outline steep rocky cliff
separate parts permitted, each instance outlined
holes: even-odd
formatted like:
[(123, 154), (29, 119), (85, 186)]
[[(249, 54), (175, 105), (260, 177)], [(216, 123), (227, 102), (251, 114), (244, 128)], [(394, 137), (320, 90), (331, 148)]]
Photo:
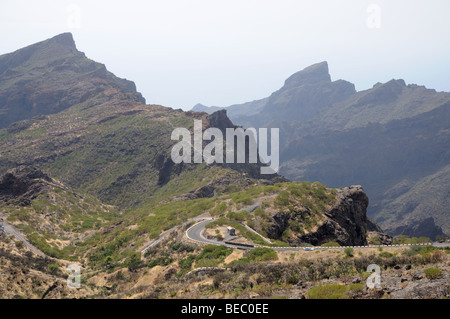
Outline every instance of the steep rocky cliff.
[(18, 200), (17, 204), (24, 206), (29, 205), (31, 200), (36, 198), (41, 194), (48, 192), (52, 188), (56, 186), (57, 187), (63, 188), (64, 186), (58, 182), (52, 179), (46, 174), (36, 168), (24, 166), (20, 166), (9, 171), (0, 179), (0, 202), (6, 202), (12, 199), (16, 199)]
[[(288, 242), (292, 245), (300, 245), (306, 243), (316, 245), (320, 245), (327, 242), (335, 241), (342, 245), (367, 245), (367, 241), (366, 234), (369, 229), (369, 221), (366, 215), (366, 211), (369, 201), (366, 194), (361, 186), (351, 186), (337, 190), (337, 199), (330, 209), (324, 212), (323, 217), (317, 226), (311, 231), (304, 234), (300, 234), (288, 237)], [(293, 221), (298, 220), (298, 216), (289, 212), (280, 212), (273, 215), (271, 226), (267, 230), (269, 238), (276, 239), (280, 239), (282, 234), (289, 228)]]

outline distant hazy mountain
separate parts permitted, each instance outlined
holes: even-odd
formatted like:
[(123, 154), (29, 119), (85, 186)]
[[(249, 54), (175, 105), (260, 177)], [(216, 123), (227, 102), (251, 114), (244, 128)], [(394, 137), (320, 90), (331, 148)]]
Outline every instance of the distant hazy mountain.
[(267, 104), (268, 98), (264, 99), (258, 100), (241, 104), (232, 105), (227, 107), (207, 106), (200, 104), (195, 105), (192, 109), (192, 111), (201, 112), (205, 112), (211, 114), (217, 111), (227, 109), (227, 113), (230, 118), (238, 118), (244, 116), (249, 116), (258, 114), (264, 107)]
[(211, 106), (206, 106), (199, 103), (200, 104), (196, 104), (192, 109), (192, 111), (201, 112), (205, 112), (209, 114), (211, 114), (217, 111), (224, 109), (223, 107)]
[[(392, 80), (386, 83), (376, 83), (372, 89), (356, 92), (353, 84), (343, 80), (331, 81), (327, 62), (322, 62), (309, 67), (291, 76), (280, 90), (275, 92), (249, 114), (241, 111), (248, 108), (252, 102), (226, 108), (232, 122), (249, 127), (280, 127), (281, 174), (295, 180), (320, 181), (331, 187), (353, 184), (363, 185), (370, 199), (369, 215), (393, 235), (407, 233), (409, 228), (414, 226), (414, 234), (434, 237), (441, 233), (440, 227), (450, 235), (450, 213), (447, 199), (450, 191), (447, 181), (449, 172), (447, 167), (450, 163), (450, 93), (440, 92), (413, 84), (407, 85), (404, 80)], [(428, 227), (419, 227), (422, 220)], [(437, 193), (429, 189), (441, 189)]]
[[(228, 115), (232, 121), (236, 121), (245, 126), (262, 126), (273, 120), (304, 120), (312, 118), (323, 108), (348, 97), (356, 92), (354, 85), (346, 81), (340, 80), (332, 82), (328, 70), (328, 66), (326, 62), (322, 62), (314, 65), (294, 74), (286, 80), (284, 86), (269, 97), (259, 100), (242, 104), (233, 105), (226, 108)], [(209, 112), (215, 112), (215, 108), (208, 109), (203, 106), (201, 110)]]

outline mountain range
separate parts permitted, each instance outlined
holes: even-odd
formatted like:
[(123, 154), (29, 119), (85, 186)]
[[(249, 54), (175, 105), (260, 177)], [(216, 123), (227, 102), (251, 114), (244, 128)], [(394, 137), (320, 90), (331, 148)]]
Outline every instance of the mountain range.
[(394, 79), (385, 83), (377, 83), (370, 89), (356, 92), (354, 84), (344, 80), (332, 81), (327, 62), (321, 62), (294, 74), (286, 80), (283, 86), (268, 97), (252, 102), (222, 108), (197, 105), (192, 110), (209, 113), (224, 108), (233, 122), (246, 127), (280, 127), (280, 173), (292, 180), (320, 181), (331, 187), (353, 184), (362, 184), (370, 199), (368, 215), (391, 235), (427, 236), (433, 238), (444, 233), (450, 234), (448, 169), (450, 162), (450, 93), (440, 92), (414, 84), (407, 85), (403, 79)]
[[(148, 227), (146, 233), (156, 236), (166, 228), (185, 222), (187, 218), (210, 211), (196, 202), (203, 200), (215, 206), (223, 205), (217, 195), (239, 192), (256, 187), (289, 182), (278, 174), (261, 175), (260, 168), (264, 163), (218, 164), (175, 164), (171, 158), (172, 147), (176, 142), (170, 138), (175, 127), (188, 128), (192, 133), (194, 120), (202, 120), (204, 130), (210, 127), (220, 128), (224, 134), (227, 128), (237, 128), (222, 110), (211, 115), (199, 112), (185, 112), (157, 105), (147, 105), (133, 82), (117, 78), (102, 65), (89, 59), (77, 49), (71, 33), (65, 33), (0, 57), (0, 84), (3, 89), (0, 94), (3, 127), (0, 131), (0, 172), (3, 176), (1, 199), (10, 214), (21, 207), (28, 207), (21, 218), (9, 217), (16, 222), (28, 220), (24, 229), (30, 236), (37, 231), (43, 234), (31, 240), (47, 252), (72, 259), (73, 244), (78, 236), (79, 226), (83, 232), (102, 225), (112, 218), (104, 217), (109, 205), (114, 207), (113, 219), (140, 220), (136, 237)], [(57, 190), (47, 187), (29, 195), (27, 184), (34, 184), (16, 172), (29, 172), (28, 176), (45, 176), (42, 184), (52, 180)], [(192, 201), (195, 209), (166, 212), (151, 217), (159, 222), (149, 224), (148, 211), (157, 211), (156, 207), (164, 204), (175, 208), (182, 201)], [(359, 231), (360, 236), (346, 237), (341, 243), (367, 243), (365, 231)], [(55, 247), (48, 238), (58, 234), (73, 241)], [(364, 222), (361, 227), (366, 230), (366, 206), (363, 202), (357, 212)], [(234, 197), (238, 205), (255, 199)], [(33, 215), (41, 213), (52, 221), (44, 222)], [(313, 202), (307, 201), (300, 209), (313, 209)], [(51, 231), (41, 229), (39, 224), (52, 224)], [(261, 231), (267, 232), (271, 225), (266, 221)], [(291, 232), (287, 223), (282, 232)], [(329, 233), (327, 238), (331, 240), (337, 234)], [(57, 221), (51, 210), (59, 212)], [(88, 206), (83, 198), (91, 198)], [(320, 186), (320, 195), (327, 189)], [(68, 228), (76, 233), (68, 235)], [(313, 192), (305, 187), (304, 192)], [(275, 240), (281, 236), (278, 231)], [(315, 243), (323, 240), (315, 238)], [(66, 210), (67, 202), (71, 208)], [(98, 208), (88, 209), (91, 205)], [(124, 249), (120, 244), (117, 249)]]
[[(351, 82), (331, 80), (326, 62), (315, 65), (295, 74), (287, 80), (284, 87), (267, 98), (224, 109), (197, 105), (194, 112), (146, 103), (133, 82), (117, 77), (102, 64), (91, 60), (78, 50), (69, 32), (0, 56), (0, 274), (0, 297), (5, 298), (224, 298), (278, 297), (281, 289), (292, 296), (303, 296), (321, 281), (336, 280), (346, 284), (343, 297), (371, 298), (371, 291), (363, 288), (368, 264), (377, 264), (399, 282), (390, 288), (393, 294), (401, 284), (397, 269), (404, 266), (408, 281), (414, 282), (410, 264), (448, 266), (445, 253), (436, 247), (376, 247), (383, 244), (428, 242), (427, 238), (392, 237), (367, 216), (367, 207), (372, 202), (373, 216), (391, 234), (438, 236), (446, 226), (449, 183), (448, 144), (448, 94), (406, 84), (400, 80), (378, 85), (366, 92), (357, 92)], [(172, 160), (172, 147), (179, 142), (171, 138), (175, 128), (184, 128), (194, 136), (196, 120), (201, 120), (201, 131), (216, 127), (221, 132), (253, 124), (281, 128), (282, 174), (261, 175), (262, 162), (178, 164)], [(413, 285), (414, 297), (432, 289), (436, 298), (448, 295), (447, 276), (430, 282), (422, 280), (420, 291)], [(75, 265), (81, 268), (81, 284), (79, 290), (68, 287), (66, 269)], [(387, 106), (393, 110), (382, 115), (374, 115)], [(290, 181), (284, 175), (299, 181)]]

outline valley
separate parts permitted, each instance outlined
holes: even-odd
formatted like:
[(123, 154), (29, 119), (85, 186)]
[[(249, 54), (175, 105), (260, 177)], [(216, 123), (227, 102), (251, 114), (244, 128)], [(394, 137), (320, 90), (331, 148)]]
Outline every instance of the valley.
[[(443, 207), (448, 188), (436, 186), (440, 191), (429, 191), (436, 180), (445, 185), (448, 112), (447, 94), (439, 94), (398, 81), (377, 85), (370, 92), (355, 92), (353, 84), (340, 80), (331, 82), (326, 62), (310, 67), (288, 79), (284, 87), (269, 98), (255, 102), (255, 112), (248, 119), (242, 114), (218, 110), (212, 113), (188, 111), (147, 103), (132, 81), (118, 78), (102, 64), (91, 60), (77, 49), (72, 34), (64, 33), (0, 57), (0, 212), (3, 227), (0, 242), (0, 296), (5, 299), (118, 298), (315, 298), (336, 290), (341, 298), (448, 298), (448, 244), (445, 240), (447, 217)], [(224, 138), (226, 131), (247, 126), (250, 120), (264, 127), (269, 122), (280, 127), (281, 172), (264, 174), (269, 165), (254, 154), (257, 160), (251, 160), (251, 149), (247, 143), (240, 153), (245, 160), (230, 163), (195, 161), (196, 151), (189, 150), (189, 161), (173, 161), (173, 150), (179, 140), (172, 138), (174, 129), (179, 129), (193, 139), (197, 150), (208, 146), (208, 139), (195, 138), (214, 128), (218, 144), (213, 155), (222, 150), (236, 151), (240, 145)], [(399, 153), (413, 154), (416, 144), (407, 146), (411, 125), (424, 152), (399, 168), (388, 166), (375, 174), (380, 178), (393, 175), (376, 189), (370, 179), (354, 176), (349, 170), (370, 172), (386, 163), (353, 159), (358, 137), (368, 135), (363, 156), (375, 158), (383, 141), (389, 140), (384, 161), (398, 163)], [(384, 289), (372, 290), (365, 286), (370, 263), (380, 265), (386, 273)], [(391, 105), (395, 110), (388, 114), (381, 112), (381, 105), (387, 105), (400, 95), (419, 100), (424, 94), (428, 102), (418, 103), (404, 115), (407, 103)], [(66, 270), (71, 264), (81, 268), (81, 284), (79, 289), (68, 288)], [(417, 199), (416, 190), (423, 191), (430, 205), (403, 206)], [(381, 116), (375, 124), (366, 121), (372, 106)], [(339, 169), (317, 165), (324, 159), (334, 161)], [(368, 194), (374, 194), (377, 213), (371, 212)], [(342, 151), (348, 156), (345, 165), (333, 157)], [(318, 115), (324, 119), (336, 118), (328, 123), (314, 122)], [(298, 113), (305, 121), (284, 118)], [(421, 218), (426, 210), (432, 219), (424, 222)], [(413, 177), (408, 173), (418, 167), (423, 169)], [(365, 110), (353, 112), (350, 102)], [(439, 268), (429, 276), (428, 268)], [(379, 92), (386, 99), (378, 101)], [(381, 196), (381, 189), (391, 193)], [(257, 115), (264, 108), (267, 113)]]

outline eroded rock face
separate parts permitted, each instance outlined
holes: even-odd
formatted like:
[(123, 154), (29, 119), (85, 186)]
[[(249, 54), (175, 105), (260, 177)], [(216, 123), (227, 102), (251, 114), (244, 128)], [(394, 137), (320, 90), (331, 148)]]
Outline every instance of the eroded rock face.
[(225, 110), (220, 110), (215, 112), (207, 117), (209, 124), (208, 126), (212, 128), (217, 128), (221, 130), (223, 134), (226, 134), (226, 129), (229, 128), (236, 128), (239, 126), (234, 125), (228, 117), (227, 115), (227, 111)]
[[(289, 243), (292, 245), (300, 245), (306, 243), (318, 245), (331, 241), (337, 241), (341, 246), (358, 245), (368, 245), (366, 234), (368, 230), (369, 224), (366, 214), (369, 201), (366, 194), (361, 186), (351, 186), (338, 190), (337, 195), (339, 199), (336, 203), (330, 210), (325, 212), (325, 220), (321, 223), (316, 230), (307, 234), (298, 237)], [(295, 219), (296, 217), (289, 213), (283, 212), (274, 214), (272, 224), (268, 230), (268, 237), (274, 239), (279, 239), (288, 226), (290, 219)]]
[(370, 231), (368, 234), (367, 239), (369, 243), (369, 244), (378, 245), (389, 245), (393, 243), (393, 237), (389, 235), (382, 232), (374, 231)]
[(51, 186), (51, 183), (54, 187), (56, 182), (54, 181), (47, 175), (41, 171), (33, 167), (21, 166), (7, 172), (1, 179), (0, 184), (0, 201), (5, 201), (18, 198), (19, 200), (18, 204), (23, 206), (30, 205), (30, 200), (35, 198), (40, 194), (47, 192)]

